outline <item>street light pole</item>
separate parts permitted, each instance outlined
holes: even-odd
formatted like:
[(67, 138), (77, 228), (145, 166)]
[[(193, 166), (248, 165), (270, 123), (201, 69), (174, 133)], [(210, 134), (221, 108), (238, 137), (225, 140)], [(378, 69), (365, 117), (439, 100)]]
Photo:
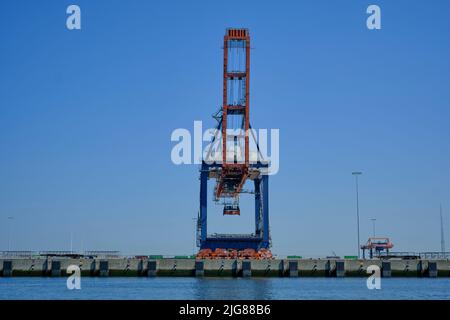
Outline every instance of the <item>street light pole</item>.
[(356, 190), (356, 204), (357, 222), (357, 232), (358, 250), (358, 258), (360, 258), (360, 227), (359, 208), (359, 197), (358, 180), (358, 176), (362, 174), (362, 172), (352, 172), (352, 176), (353, 174), (355, 176)]
[(443, 255), (445, 252), (445, 245), (444, 228), (443, 222), (442, 209), (442, 205), (440, 205), (440, 215), (441, 237), (441, 251)]

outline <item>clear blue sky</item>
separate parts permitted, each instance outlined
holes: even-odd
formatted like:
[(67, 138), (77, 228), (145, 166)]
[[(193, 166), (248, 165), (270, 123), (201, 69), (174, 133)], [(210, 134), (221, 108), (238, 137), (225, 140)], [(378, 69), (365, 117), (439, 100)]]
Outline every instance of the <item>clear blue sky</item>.
[[(363, 241), (371, 234), (370, 217), (377, 218), (377, 234), (391, 236), (396, 251), (436, 251), (440, 249), (439, 203), (443, 204), (447, 244), (450, 248), (450, 38), (449, 1), (197, 1), (8, 1), (0, 3), (0, 249), (7, 249), (7, 216), (13, 216), (11, 227), (11, 247), (18, 250), (69, 250), (71, 232), (74, 249), (119, 250), (126, 253), (190, 254), (193, 250), (194, 218), (198, 214), (198, 166), (174, 166), (170, 159), (170, 133), (176, 128), (192, 128), (194, 119), (213, 125), (211, 115), (222, 102), (222, 41), (226, 27), (248, 27), (252, 35), (251, 120), (255, 128), (280, 128), (280, 172), (271, 178), (270, 217), (274, 252), (279, 254), (328, 255), (333, 251), (341, 255), (356, 254), (355, 186), (351, 171), (363, 170), (360, 182), (361, 235)], [(222, 217), (218, 209), (210, 211), (210, 232), (252, 232), (254, 211), (248, 210), (239, 217)], [(82, 10), (82, 31), (68, 31), (65, 26), (67, 5), (77, 3)], [(382, 11), (382, 30), (370, 32), (366, 27), (366, 9), (369, 4), (379, 4)]]

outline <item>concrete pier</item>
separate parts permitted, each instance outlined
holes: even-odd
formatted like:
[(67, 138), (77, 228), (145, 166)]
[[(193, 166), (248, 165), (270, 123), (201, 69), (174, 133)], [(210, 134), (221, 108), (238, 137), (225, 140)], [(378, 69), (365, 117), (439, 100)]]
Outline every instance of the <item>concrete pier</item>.
[(288, 267), (289, 277), (298, 277), (298, 261), (288, 261)]
[(67, 276), (67, 269), (69, 265), (77, 265), (81, 270), (82, 276), (108, 277), (117, 276), (142, 276), (146, 277), (163, 276), (232, 277), (368, 277), (367, 268), (374, 265), (380, 267), (381, 277), (450, 277), (450, 260), (403, 260), (397, 259), (383, 260), (375, 259), (371, 260), (299, 259), (247, 260), (230, 260), (226, 259), (208, 260), (182, 259), (169, 258), (157, 259), (137, 258), (84, 258), (76, 259), (72, 258), (56, 257), (11, 258), (3, 257), (0, 261), (0, 276), (5, 277), (28, 276), (39, 276), (54, 277)]

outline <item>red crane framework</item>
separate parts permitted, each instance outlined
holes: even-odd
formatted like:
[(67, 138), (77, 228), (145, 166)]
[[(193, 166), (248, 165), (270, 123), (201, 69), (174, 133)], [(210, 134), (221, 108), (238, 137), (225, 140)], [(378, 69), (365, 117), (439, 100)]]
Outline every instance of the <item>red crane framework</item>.
[[(221, 153), (216, 161), (210, 161), (211, 150), (207, 154), (201, 165), (200, 174), (200, 208), (197, 223), (197, 246), (201, 248), (196, 258), (252, 258), (263, 259), (272, 257), (269, 248), (271, 244), (269, 227), (268, 192), (268, 177), (267, 172), (263, 174), (263, 169), (268, 169), (268, 162), (263, 160), (256, 140), (253, 136), (258, 151), (256, 161), (250, 161), (250, 150), (249, 139), (252, 132), (249, 118), (250, 104), (250, 36), (248, 29), (230, 29), (226, 30), (224, 38), (223, 89), (223, 103), (219, 111), (214, 117), (218, 122), (216, 133), (211, 144), (212, 149), (215, 142), (221, 144)], [(239, 197), (247, 180), (252, 180), (254, 184), (254, 191), (249, 192), (255, 194), (255, 233), (249, 234), (207, 234), (207, 183), (210, 178), (216, 180), (214, 192), (214, 200), (223, 204), (223, 215), (240, 215)], [(221, 142), (217, 136), (219, 131), (221, 135)]]
[(370, 259), (374, 258), (373, 257), (373, 251), (375, 250), (376, 255), (379, 257), (384, 250), (386, 250), (386, 255), (389, 255), (389, 250), (393, 248), (394, 246), (390, 239), (386, 237), (370, 237), (365, 245), (361, 245), (361, 249), (363, 250), (363, 259), (365, 259), (365, 251), (368, 250)]

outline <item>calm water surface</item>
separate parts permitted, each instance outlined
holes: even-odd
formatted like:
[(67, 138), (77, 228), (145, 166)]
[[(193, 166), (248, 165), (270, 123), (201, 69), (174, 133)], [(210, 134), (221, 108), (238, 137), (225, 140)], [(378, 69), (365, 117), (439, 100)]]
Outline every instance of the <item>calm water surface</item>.
[(81, 290), (68, 290), (66, 286), (66, 278), (0, 278), (0, 300), (11, 299), (445, 299), (450, 300), (450, 278), (431, 279), (411, 278), (398, 278), (382, 279), (380, 290), (371, 290), (367, 289), (365, 278), (298, 278), (294, 279), (286, 278), (256, 278), (251, 279), (235, 278), (206, 278), (202, 279), (192, 278), (81, 278)]

